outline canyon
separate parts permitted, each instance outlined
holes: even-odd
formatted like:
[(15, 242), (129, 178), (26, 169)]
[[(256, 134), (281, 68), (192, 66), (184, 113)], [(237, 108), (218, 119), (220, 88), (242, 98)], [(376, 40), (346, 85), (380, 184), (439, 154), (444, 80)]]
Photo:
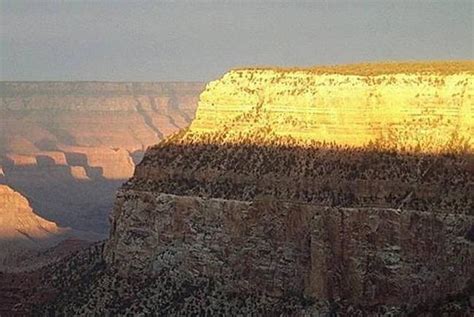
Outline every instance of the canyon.
[(67, 235), (67, 229), (58, 227), (55, 223), (46, 220), (36, 215), (31, 208), (27, 199), (7, 186), (0, 184), (0, 237), (0, 270), (8, 266), (9, 261), (16, 260), (20, 257), (24, 257), (28, 251), (46, 249), (56, 244), (61, 240), (61, 236)]
[(198, 96), (203, 87), (200, 82), (131, 83), (98, 82), (0, 82), (0, 183), (9, 185), (29, 199), (35, 212), (44, 218), (55, 222), (60, 226), (106, 234), (108, 227), (107, 215), (112, 205), (115, 190), (133, 174), (135, 164), (140, 161), (146, 148), (189, 124), (194, 115)]
[(472, 289), (474, 274), (474, 247), (467, 234), (473, 228), (474, 180), (471, 170), (474, 152), (473, 63), (434, 64), (401, 64), (361, 65), (349, 75), (339, 68), (314, 69), (237, 69), (210, 83), (201, 95), (196, 116), (189, 129), (174, 135), (148, 150), (132, 177), (120, 190), (112, 218), (113, 223), (110, 237), (105, 247), (105, 262), (125, 274), (155, 274), (178, 271), (195, 277), (202, 276), (223, 281), (225, 291), (247, 294), (260, 292), (283, 299), (292, 294), (325, 300), (341, 299), (363, 307), (386, 305), (413, 307), (432, 304)]
[(427, 62), (368, 64), (307, 68), (243, 68), (231, 70), (220, 79), (210, 82), (200, 96), (195, 118), (190, 126), (149, 147), (130, 178), (119, 188), (111, 215), (109, 239), (76, 253), (36, 273), (45, 293), (55, 295), (32, 304), (24, 301), (18, 307), (40, 313), (55, 311), (66, 315), (102, 313), (118, 315), (159, 313), (166, 315), (281, 315), (287, 316), (354, 315), (376, 316), (385, 315), (470, 315), (474, 310), (474, 153), (473, 62)]
[(0, 184), (0, 272), (15, 272), (32, 271), (54, 262), (81, 248), (85, 248), (95, 241), (103, 239), (103, 235), (94, 232), (77, 230), (69, 227), (59, 227), (56, 223), (47, 220), (39, 216), (31, 207), (28, 199), (8, 186)]

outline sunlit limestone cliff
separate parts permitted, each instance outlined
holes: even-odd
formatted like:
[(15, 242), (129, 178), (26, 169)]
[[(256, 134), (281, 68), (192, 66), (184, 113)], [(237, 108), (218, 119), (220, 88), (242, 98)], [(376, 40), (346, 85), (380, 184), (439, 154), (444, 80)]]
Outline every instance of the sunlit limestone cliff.
[[(120, 305), (122, 299), (129, 299), (128, 286), (119, 291), (111, 290), (109, 276), (98, 288), (102, 292), (114, 294), (109, 302), (97, 302), (93, 309), (111, 309), (114, 313), (163, 311), (168, 314), (193, 313), (233, 315), (314, 315), (335, 313), (376, 315), (383, 313), (405, 314), (437, 309), (455, 298), (462, 304), (452, 306), (456, 313), (468, 311), (468, 298), (474, 287), (473, 209), (474, 177), (472, 173), (472, 63), (467, 62), (356, 65), (307, 69), (235, 69), (210, 84), (201, 95), (196, 118), (189, 128), (174, 135), (148, 150), (131, 179), (119, 190), (113, 212), (110, 237), (104, 248), (106, 267), (129, 279), (143, 279), (140, 289), (143, 295), (134, 295), (128, 311)], [(91, 308), (85, 304), (75, 311), (66, 299), (58, 302), (70, 312), (89, 313)]]
[(387, 148), (394, 147), (399, 150), (419, 149), (424, 152), (446, 151), (452, 147), (472, 147), (474, 143), (474, 62), (457, 63), (405, 64), (356, 65), (310, 69), (259, 69), (245, 68), (232, 70), (219, 79), (208, 84), (200, 99), (197, 115), (191, 126), (191, 131), (201, 135), (207, 132), (212, 133), (220, 129), (224, 141), (239, 142), (242, 134), (251, 133), (261, 129), (261, 137), (269, 142), (274, 135), (294, 138), (299, 144), (318, 142), (333, 142), (340, 145), (361, 146), (376, 142)]

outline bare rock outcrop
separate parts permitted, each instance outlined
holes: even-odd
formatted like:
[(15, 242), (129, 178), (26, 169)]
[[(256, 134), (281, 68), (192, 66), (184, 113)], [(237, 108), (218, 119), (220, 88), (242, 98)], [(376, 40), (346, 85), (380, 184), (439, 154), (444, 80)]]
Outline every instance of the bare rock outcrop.
[(28, 200), (19, 193), (5, 185), (0, 185), (0, 267), (4, 266), (15, 257), (29, 250), (38, 250), (50, 247), (61, 240), (61, 236), (69, 230), (58, 227), (55, 223), (42, 218), (35, 214), (29, 204)]
[(6, 185), (0, 185), (1, 205), (1, 233), (2, 237), (22, 237), (28, 241), (28, 236), (32, 238), (44, 238), (51, 234), (55, 234), (60, 232), (59, 227), (54, 222), (48, 221), (34, 214), (26, 198)]
[(416, 305), (435, 302), (447, 296), (455, 295), (469, 286), (467, 277), (474, 277), (474, 247), (464, 236), (473, 222), (473, 216), (376, 208), (339, 208), (270, 200), (261, 200), (250, 202), (183, 196), (128, 190), (119, 194), (115, 214), (116, 223), (112, 231), (106, 258), (116, 268), (129, 273), (140, 272), (158, 275), (167, 272), (181, 271), (197, 277), (204, 276), (226, 281), (227, 291), (240, 293), (263, 292), (272, 296), (285, 297), (292, 293), (319, 299), (341, 298), (363, 305)]
[(474, 176), (471, 172), (473, 119), (472, 96), (473, 75), (471, 62), (375, 64), (308, 69), (233, 69), (221, 79), (210, 83), (201, 96), (196, 117), (189, 129), (176, 134), (148, 150), (132, 177), (120, 190), (113, 212), (111, 234), (104, 253), (107, 264), (127, 276), (142, 275), (160, 276), (165, 273), (198, 277), (205, 276), (221, 281), (224, 289), (239, 294), (263, 294), (284, 299), (294, 295), (332, 302), (340, 300), (367, 309), (382, 305), (411, 308), (431, 307), (449, 297), (472, 291), (474, 279), (474, 261), (473, 242), (468, 238), (474, 219)]
[(199, 107), (191, 128), (198, 140), (206, 132), (212, 133), (220, 126), (223, 141), (238, 143), (242, 134), (260, 129), (265, 132), (260, 143), (264, 142), (266, 137), (270, 143), (274, 135), (290, 137), (301, 145), (316, 141), (352, 146), (366, 146), (369, 142), (378, 143), (384, 148), (404, 151), (414, 149), (425, 152), (447, 151), (452, 147), (473, 146), (474, 125), (472, 105), (474, 101), (473, 62), (462, 63), (402, 64), (376, 64), (307, 69), (258, 69), (246, 68), (231, 70), (220, 79), (209, 83), (200, 98)]
[(158, 142), (163, 138), (187, 126), (193, 118), (199, 94), (203, 88), (203, 84), (198, 82), (126, 83), (101, 82), (0, 82), (0, 164), (3, 170), (2, 182), (11, 185), (32, 201), (33, 208), (42, 216), (51, 219), (61, 225), (83, 230), (92, 230), (105, 233), (108, 229), (107, 214), (112, 205), (115, 190), (122, 182), (132, 176), (135, 164), (140, 161), (146, 148)]
[[(130, 153), (144, 150), (149, 146), (156, 143), (164, 137), (187, 126), (193, 118), (198, 96), (204, 86), (200, 83), (172, 83), (128, 83), (72, 82), (46, 82), (42, 83), (26, 82), (1, 82), (0, 87), (0, 125), (1, 129), (0, 148), (0, 155), (17, 155), (30, 156), (31, 161), (43, 151), (56, 151), (65, 152), (62, 147), (73, 147), (80, 153), (110, 149), (121, 149)], [(95, 164), (107, 170), (109, 163), (96, 158)], [(124, 175), (106, 174), (102, 175), (107, 178), (123, 178)], [(128, 170), (125, 178), (130, 177), (132, 171)], [(115, 164), (120, 165), (120, 161)]]
[[(40, 217), (32, 208), (28, 199), (23, 196), (9, 186), (0, 184), (0, 274), (8, 272), (22, 272), (34, 270), (58, 260), (76, 251), (81, 247), (85, 247), (89, 245), (94, 241), (101, 240), (105, 238), (104, 236), (90, 231), (81, 231), (58, 226), (55, 222)], [(0, 287), (0, 298), (2, 291)]]

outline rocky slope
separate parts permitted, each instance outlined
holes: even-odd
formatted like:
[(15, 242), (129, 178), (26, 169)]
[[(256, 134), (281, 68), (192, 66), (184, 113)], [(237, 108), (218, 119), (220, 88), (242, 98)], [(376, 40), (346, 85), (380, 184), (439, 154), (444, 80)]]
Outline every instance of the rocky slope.
[(472, 102), (473, 81), (472, 62), (460, 63), (364, 65), (318, 69), (246, 69), (234, 70), (208, 85), (200, 100), (196, 118), (190, 128), (151, 148), (137, 167), (133, 178), (122, 187), (114, 209), (111, 235), (105, 251), (106, 262), (124, 274), (160, 274), (165, 271), (217, 279), (223, 282), (225, 291), (243, 294), (260, 292), (283, 299), (290, 294), (322, 300), (342, 299), (366, 308), (381, 305), (416, 307), (435, 303), (472, 289), (474, 254), (473, 241), (468, 235), (473, 226), (474, 190), (472, 134), (474, 122)]
[(57, 226), (54, 222), (48, 221), (36, 215), (30, 206), (27, 199), (20, 194), (9, 187), (4, 185), (0, 185), (0, 269), (10, 264), (29, 251), (34, 250), (36, 251), (50, 247), (64, 239), (68, 230)]
[[(474, 242), (473, 151), (467, 133), (472, 130), (472, 62), (361, 65), (310, 69), (249, 69), (232, 71), (216, 82), (211, 82), (201, 96), (197, 116), (190, 128), (176, 134), (148, 150), (132, 177), (119, 191), (113, 212), (111, 234), (102, 251), (96, 248), (74, 257), (43, 273), (44, 280), (59, 290), (57, 297), (32, 308), (37, 312), (54, 311), (65, 314), (98, 314), (237, 315), (302, 316), (339, 315), (461, 315), (472, 314), (474, 303)], [(422, 139), (404, 130), (406, 125), (424, 133)], [(374, 106), (365, 96), (371, 92), (380, 98)], [(459, 86), (464, 87), (461, 99), (451, 93)], [(346, 93), (346, 81), (353, 90), (351, 94)], [(422, 102), (416, 102), (418, 96), (427, 93)], [(365, 126), (373, 120), (372, 131)], [(347, 126), (354, 134), (349, 138)]]
[(43, 216), (54, 220), (63, 226), (105, 232), (108, 226), (106, 216), (112, 204), (115, 189), (132, 175), (135, 165), (141, 158), (145, 149), (168, 135), (188, 125), (194, 114), (198, 96), (203, 87), (201, 83), (187, 82), (175, 83), (47, 82), (0, 82), (0, 172), (0, 182), (12, 185), (31, 200), (34, 208)]

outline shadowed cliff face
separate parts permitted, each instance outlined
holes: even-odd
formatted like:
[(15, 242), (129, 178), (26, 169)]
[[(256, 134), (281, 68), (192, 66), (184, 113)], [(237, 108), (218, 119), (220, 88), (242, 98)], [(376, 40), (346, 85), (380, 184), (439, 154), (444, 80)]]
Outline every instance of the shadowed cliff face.
[(473, 216), (451, 214), (434, 208), (427, 212), (378, 208), (351, 208), (329, 207), (269, 199), (255, 200), (248, 202), (225, 199), (204, 199), (193, 196), (178, 196), (142, 190), (126, 190), (119, 193), (114, 214), (115, 220), (106, 252), (106, 259), (109, 264), (127, 274), (145, 274), (158, 275), (168, 272), (182, 272), (190, 278), (205, 277), (222, 281), (224, 292), (249, 293), (262, 292), (271, 296), (285, 298), (291, 294), (318, 299), (342, 299), (365, 306), (380, 305), (406, 305), (413, 307), (422, 304), (433, 304), (447, 296), (465, 292), (472, 284), (474, 254), (471, 242), (464, 237), (473, 221)]
[(1, 82), (0, 87), (0, 155), (0, 182), (8, 184), (28, 197), (39, 214), (62, 225), (79, 229), (105, 232), (108, 226), (107, 214), (111, 206), (115, 190), (121, 183), (132, 175), (136, 163), (140, 161), (145, 149), (161, 140), (165, 136), (187, 126), (194, 115), (198, 95), (203, 87), (200, 83), (112, 83), (88, 82)]
[(347, 74), (337, 68), (326, 71), (305, 70), (253, 69), (233, 70), (217, 81), (209, 83), (199, 102), (196, 118), (188, 129), (170, 137), (148, 150), (132, 177), (119, 191), (113, 214), (111, 235), (104, 252), (106, 262), (124, 274), (161, 274), (165, 272), (178, 272), (196, 279), (202, 276), (221, 281), (223, 292), (251, 293), (261, 292), (284, 299), (292, 294), (325, 300), (342, 299), (366, 308), (381, 305), (408, 306), (431, 305), (453, 295), (466, 294), (472, 285), (474, 256), (472, 242), (468, 238), (474, 215), (474, 188), (472, 134), (472, 69), (469, 62), (452, 68), (450, 63), (438, 63), (435, 67), (402, 65), (399, 72), (392, 66), (368, 65), (376, 71), (356, 70)]
[[(234, 70), (208, 85), (200, 98), (197, 116), (190, 127), (149, 148), (130, 179), (119, 189), (111, 218), (110, 236), (103, 250), (90, 249), (86, 255), (74, 257), (43, 275), (62, 291), (48, 304), (36, 309), (40, 312), (50, 309), (73, 315), (101, 311), (113, 314), (146, 314), (158, 311), (166, 315), (252, 315), (287, 316), (415, 314), (424, 309), (436, 315), (469, 313), (469, 300), (473, 287), (474, 250), (471, 237), (473, 218), (473, 152), (469, 132), (472, 128), (472, 93), (472, 63), (458, 63), (365, 65), (315, 69), (252, 69)], [(448, 305), (439, 312), (435, 305), (448, 301)], [(450, 305), (453, 297), (460, 298), (460, 305)], [(142, 102), (137, 111), (145, 109)]]
[(441, 155), (417, 153), (401, 153), (373, 148), (356, 148), (332, 145), (315, 144), (309, 148), (287, 145), (219, 144), (214, 143), (186, 145), (180, 142), (175, 143), (169, 141), (149, 149), (141, 163), (136, 168), (134, 176), (122, 188), (168, 193), (182, 195), (250, 201), (263, 198), (308, 203), (327, 206), (354, 207), (378, 207), (429, 211), (434, 208), (449, 212), (473, 215), (474, 205), (472, 193), (474, 189), (474, 175), (472, 171), (474, 157), (471, 153)]
[(404, 303), (414, 306), (443, 299), (446, 294), (454, 295), (467, 289), (472, 282), (474, 254), (471, 241), (467, 238), (474, 219), (474, 176), (470, 171), (474, 157), (470, 154), (448, 154), (398, 153), (379, 149), (357, 148), (320, 144), (306, 148), (295, 146), (218, 144), (214, 143), (187, 145), (177, 136), (149, 150), (136, 169), (135, 174), (120, 190), (113, 214), (113, 224), (106, 250), (106, 259), (112, 266), (130, 274), (145, 273), (159, 274), (163, 271), (195, 272), (226, 281), (228, 290), (245, 293), (263, 291), (274, 296), (286, 296), (291, 293), (316, 298), (342, 298), (368, 306), (380, 304), (400, 305)]

